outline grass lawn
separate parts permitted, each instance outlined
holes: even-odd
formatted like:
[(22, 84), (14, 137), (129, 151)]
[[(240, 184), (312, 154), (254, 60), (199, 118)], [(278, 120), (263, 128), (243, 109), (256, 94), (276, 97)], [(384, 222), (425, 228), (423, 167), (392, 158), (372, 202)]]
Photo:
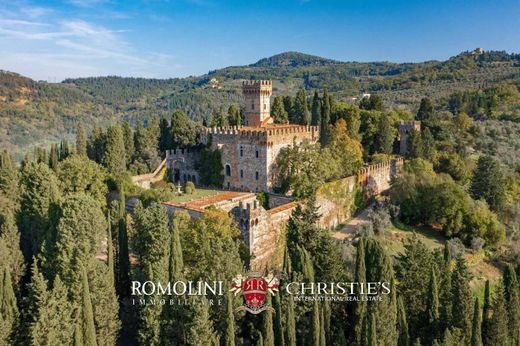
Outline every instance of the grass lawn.
[(179, 203), (187, 202), (192, 200), (196, 200), (201, 198), (215, 195), (224, 191), (219, 190), (205, 189), (200, 188), (196, 188), (194, 193), (192, 194), (183, 194), (179, 196), (175, 194), (176, 195), (172, 194), (172, 198), (169, 199), (168, 202), (172, 202)]
[(378, 237), (382, 242), (390, 255), (393, 256), (403, 253), (404, 249), (404, 241), (415, 233), (420, 240), (428, 247), (432, 249), (438, 248), (444, 246), (445, 238), (440, 232), (428, 228), (420, 227), (414, 227), (403, 224), (399, 222), (395, 222), (388, 228), (383, 236)]

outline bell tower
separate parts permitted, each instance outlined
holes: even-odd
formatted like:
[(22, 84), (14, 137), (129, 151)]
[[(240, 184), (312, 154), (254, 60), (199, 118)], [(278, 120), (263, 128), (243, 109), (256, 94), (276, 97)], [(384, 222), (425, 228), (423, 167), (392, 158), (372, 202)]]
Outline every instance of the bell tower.
[(259, 127), (273, 122), (273, 120), (270, 116), (270, 97), (272, 93), (272, 81), (268, 80), (251, 80), (249, 81), (244, 81), (242, 85), (242, 89), (245, 100), (245, 125), (250, 126)]

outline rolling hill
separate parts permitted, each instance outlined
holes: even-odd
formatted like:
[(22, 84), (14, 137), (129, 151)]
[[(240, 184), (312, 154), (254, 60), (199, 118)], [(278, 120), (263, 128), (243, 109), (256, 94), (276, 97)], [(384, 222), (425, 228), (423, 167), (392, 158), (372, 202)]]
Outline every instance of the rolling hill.
[(274, 83), (274, 95), (295, 94), (301, 87), (311, 92), (315, 89), (327, 88), (339, 98), (347, 99), (362, 92), (378, 93), (389, 107), (404, 106), (414, 110), (421, 98), (427, 96), (443, 102), (454, 92), (480, 90), (505, 82), (520, 85), (520, 54), (509, 54), (505, 52), (483, 52), (478, 50), (462, 53), (445, 61), (430, 61), (419, 63), (363, 62), (343, 62), (296, 52), (288, 52), (265, 58), (246, 66), (234, 66), (208, 72), (204, 75), (195, 77), (167, 79), (125, 78), (113, 76), (71, 79), (58, 83), (38, 82), (11, 72), (0, 71), (0, 146), (20, 156), (33, 146), (43, 146), (63, 138), (72, 138), (76, 122), (83, 122), (88, 129), (97, 124), (104, 126), (122, 119), (132, 123), (158, 116), (168, 116), (175, 108), (183, 108), (194, 120), (208, 119), (215, 110), (241, 103), (240, 84), (242, 79), (272, 79)]

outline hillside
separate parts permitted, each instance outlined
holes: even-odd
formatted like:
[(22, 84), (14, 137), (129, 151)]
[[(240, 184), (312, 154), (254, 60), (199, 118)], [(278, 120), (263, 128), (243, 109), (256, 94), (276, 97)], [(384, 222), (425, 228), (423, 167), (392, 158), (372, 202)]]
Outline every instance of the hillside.
[(361, 62), (343, 62), (295, 52), (289, 52), (262, 59), (250, 65), (229, 67), (212, 71), (197, 77), (165, 79), (125, 78), (115, 76), (69, 79), (57, 84), (38, 82), (11, 72), (0, 71), (0, 146), (20, 155), (31, 146), (40, 145), (66, 137), (72, 138), (73, 129), (78, 121), (85, 123), (88, 131), (95, 124), (105, 126), (121, 118), (131, 123), (157, 116), (168, 116), (175, 108), (184, 108), (193, 119), (200, 121), (210, 118), (214, 111), (227, 108), (230, 104), (241, 104), (240, 85), (242, 79), (273, 79), (275, 95), (295, 94), (298, 89), (304, 88), (308, 90), (327, 88), (338, 97), (346, 100), (363, 92), (378, 93), (388, 107), (403, 106), (415, 110), (421, 98), (427, 96), (444, 102), (454, 92), (484, 89), (502, 82), (512, 82), (520, 85), (520, 55), (501, 52), (487, 52), (473, 51), (460, 54), (445, 61), (431, 61), (419, 63)]

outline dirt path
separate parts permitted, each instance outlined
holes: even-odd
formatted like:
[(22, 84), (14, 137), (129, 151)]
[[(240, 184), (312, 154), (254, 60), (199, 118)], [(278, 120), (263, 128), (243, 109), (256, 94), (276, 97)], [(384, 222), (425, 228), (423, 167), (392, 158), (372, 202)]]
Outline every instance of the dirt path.
[(372, 205), (370, 205), (350, 220), (344, 225), (343, 225), (341, 229), (332, 234), (333, 239), (342, 240), (348, 236), (354, 233), (360, 226), (369, 222), (368, 217), (368, 211), (371, 209)]

